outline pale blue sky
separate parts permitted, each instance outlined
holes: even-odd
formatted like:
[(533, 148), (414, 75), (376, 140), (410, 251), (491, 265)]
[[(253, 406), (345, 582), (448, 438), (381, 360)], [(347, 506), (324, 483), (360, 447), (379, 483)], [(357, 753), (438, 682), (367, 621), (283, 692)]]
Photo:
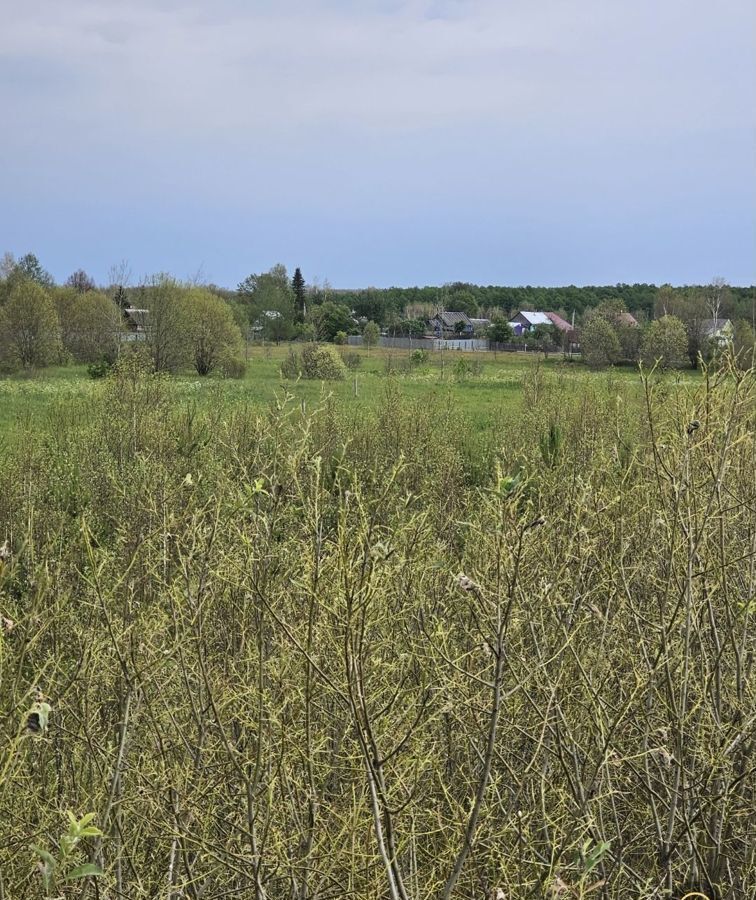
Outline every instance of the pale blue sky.
[(0, 0), (0, 251), (35, 252), (59, 280), (80, 266), (103, 281), (111, 264), (126, 257), (136, 277), (162, 269), (187, 278), (201, 268), (205, 278), (228, 286), (279, 261), (338, 286), (442, 283), (453, 280), (506, 284), (575, 284), (639, 281), (704, 282), (719, 274), (736, 285), (756, 282), (754, 4), (749, 0), (293, 0)]

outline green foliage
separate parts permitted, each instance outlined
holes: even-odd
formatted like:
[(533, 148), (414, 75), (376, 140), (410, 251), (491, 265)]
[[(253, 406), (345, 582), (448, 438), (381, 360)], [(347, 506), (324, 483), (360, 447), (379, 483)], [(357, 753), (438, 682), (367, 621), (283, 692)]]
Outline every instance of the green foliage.
[(60, 332), (64, 351), (75, 361), (88, 363), (104, 359), (112, 361), (116, 358), (123, 325), (121, 311), (110, 298), (94, 290), (81, 291), (71, 286), (55, 290), (54, 299), (60, 325)]
[(46, 897), (51, 898), (69, 895), (65, 884), (86, 878), (103, 876), (104, 872), (92, 862), (81, 862), (82, 856), (81, 844), (88, 839), (102, 836), (101, 830), (92, 824), (96, 813), (89, 813), (78, 819), (71, 812), (67, 810), (68, 828), (62, 833), (55, 853), (38, 846), (32, 846), (32, 850), (39, 860), (38, 867)]
[(54, 286), (54, 280), (51, 274), (44, 269), (35, 254), (31, 253), (27, 253), (16, 262), (11, 273), (11, 278), (17, 278), (20, 280), (28, 280), (44, 288), (48, 289)]
[(304, 341), (314, 342), (317, 336), (315, 327), (310, 321), (299, 326), (297, 332), (297, 339)]
[(547, 431), (542, 434), (539, 439), (539, 446), (544, 464), (553, 469), (558, 463), (563, 443), (563, 433), (561, 427), (555, 422), (551, 422)]
[(494, 318), (488, 327), (486, 333), (486, 337), (491, 341), (497, 343), (507, 343), (511, 341), (514, 335), (512, 328), (506, 320), (502, 318)]
[[(506, 372), (517, 398), (502, 417), (471, 418), (472, 399), (487, 391), (501, 403), (507, 381), (440, 385), (435, 377), (380, 379), (380, 396), (349, 406), (350, 385), (287, 385), (268, 405), (250, 403), (248, 387), (164, 378), (137, 355), (125, 354), (110, 377), (50, 406), (40, 419), (20, 421), (0, 467), (0, 616), (0, 679), (0, 867), (5, 897), (81, 896), (82, 886), (63, 877), (103, 870), (100, 897), (389, 897), (396, 882), (417, 899), (485, 897), (500, 885), (511, 897), (660, 897), (696, 877), (746, 898), (756, 880), (749, 830), (753, 807), (751, 735), (756, 683), (753, 677), (753, 415), (756, 381), (723, 361), (703, 379), (608, 377), (528, 361)], [(45, 734), (24, 735), (30, 687), (40, 678), (56, 702)], [(103, 834), (84, 833), (93, 820), (69, 819), (66, 841), (56, 841), (62, 816), (84, 797)], [(31, 872), (29, 842), (42, 868)]]
[(411, 351), (409, 359), (412, 366), (417, 367), (423, 366), (427, 364), (430, 358), (429, 351), (419, 348)]
[(469, 316), (475, 317), (479, 310), (479, 306), (471, 286), (461, 284), (457, 285), (453, 285), (449, 290), (444, 304), (446, 308), (451, 311), (466, 313)]
[(456, 379), (462, 381), (469, 377), (478, 377), (482, 374), (483, 368), (483, 364), (479, 358), (469, 359), (461, 356), (454, 364), (454, 374)]
[(614, 328), (606, 318), (600, 315), (594, 315), (582, 330), (580, 337), (580, 346), (583, 359), (590, 368), (602, 368), (617, 362), (620, 357), (621, 349), (618, 337)]
[(334, 348), (316, 344), (310, 344), (305, 346), (298, 352), (291, 350), (287, 358), (281, 365), (281, 373), (285, 378), (292, 379), (299, 377), (310, 380), (342, 380), (346, 377), (347, 368), (342, 358)]
[(228, 361), (238, 355), (242, 341), (242, 336), (229, 306), (218, 296), (204, 289), (193, 289), (188, 294), (185, 300), (187, 312), (188, 341), (193, 365), (197, 373), (202, 376), (207, 375), (216, 369), (224, 358)]
[(225, 348), (219, 356), (217, 370), (224, 378), (241, 379), (245, 377), (247, 370), (247, 365), (245, 360), (233, 351), (233, 348)]
[(303, 322), (306, 308), (306, 293), (305, 280), (299, 267), (297, 267), (292, 278), (292, 291), (294, 299), (295, 313), (295, 322)]
[(278, 342), (291, 339), (295, 333), (295, 296), (285, 268), (282, 264), (277, 264), (266, 273), (249, 275), (237, 288), (237, 296), (247, 312), (247, 318), (255, 334), (266, 340)]
[(87, 373), (91, 379), (96, 380), (106, 377), (112, 369), (112, 363), (104, 359), (97, 362), (90, 363), (87, 367)]
[(35, 281), (23, 280), (15, 283), (5, 304), (0, 310), (0, 363), (7, 367), (22, 367), (27, 368), (45, 366), (56, 360), (61, 350), (59, 321), (52, 301), (46, 290)]
[(354, 331), (354, 324), (348, 308), (343, 304), (327, 301), (312, 309), (312, 320), (315, 327), (318, 341), (334, 341), (337, 334), (342, 333), (346, 335)]
[(421, 337), (425, 334), (426, 326), (424, 320), (414, 319), (397, 319), (389, 324), (388, 331), (391, 336)]
[(688, 338), (684, 325), (677, 317), (666, 315), (649, 323), (644, 333), (641, 346), (641, 357), (644, 363), (650, 366), (657, 365), (662, 368), (679, 368), (683, 363), (687, 354)]
[(362, 334), (363, 343), (366, 348), (370, 349), (378, 344), (380, 339), (380, 327), (375, 321), (370, 321), (364, 326)]
[(733, 352), (740, 368), (747, 371), (756, 365), (756, 333), (751, 325), (747, 320), (740, 319), (735, 322), (733, 340)]
[(337, 331), (333, 338), (333, 342), (338, 345), (345, 345), (347, 342), (347, 333), (344, 331)]
[(190, 320), (186, 289), (172, 277), (164, 274), (158, 274), (151, 279), (149, 284), (145, 289), (143, 301), (148, 311), (147, 346), (151, 355), (153, 368), (157, 372), (176, 372), (190, 363), (192, 356), (192, 346), (190, 340)]
[(362, 365), (362, 356), (357, 352), (342, 352), (342, 358), (347, 368), (351, 371), (355, 371)]

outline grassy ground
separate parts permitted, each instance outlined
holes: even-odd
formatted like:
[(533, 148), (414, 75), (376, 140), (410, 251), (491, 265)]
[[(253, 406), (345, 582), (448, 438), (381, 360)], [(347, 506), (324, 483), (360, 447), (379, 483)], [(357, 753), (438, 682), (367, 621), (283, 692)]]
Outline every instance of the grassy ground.
[[(390, 382), (408, 399), (439, 399), (459, 407), (476, 427), (485, 428), (504, 421), (515, 412), (526, 385), (537, 388), (538, 379), (545, 373), (558, 374), (574, 382), (576, 392), (588, 383), (620, 381), (626, 385), (638, 381), (638, 372), (633, 368), (614, 369), (609, 372), (592, 373), (579, 363), (566, 362), (557, 354), (545, 359), (541, 354), (519, 353), (465, 353), (454, 351), (432, 354), (427, 364), (412, 369), (407, 351), (352, 348), (344, 351), (360, 356), (359, 366), (342, 382), (292, 382), (280, 377), (280, 365), (290, 348), (283, 346), (250, 347), (248, 354), (248, 368), (245, 378), (237, 381), (183, 374), (175, 378), (176, 390), (180, 396), (199, 405), (220, 403), (266, 405), (289, 394), (306, 409), (330, 394), (346, 408), (374, 405), (384, 395)], [(103, 385), (88, 378), (85, 366), (51, 367), (34, 373), (0, 378), (0, 428), (7, 435), (28, 425), (43, 424), (52, 412), (73, 398), (84, 403), (98, 394)], [(473, 375), (459, 372), (461, 359), (478, 369)], [(691, 381), (697, 379), (697, 374), (685, 371), (668, 377)]]

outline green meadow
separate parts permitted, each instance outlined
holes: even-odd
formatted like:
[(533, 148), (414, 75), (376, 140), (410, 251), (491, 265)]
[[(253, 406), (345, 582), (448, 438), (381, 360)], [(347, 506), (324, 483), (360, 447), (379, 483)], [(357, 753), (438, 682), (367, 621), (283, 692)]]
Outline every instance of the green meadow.
[[(397, 391), (408, 400), (447, 403), (476, 428), (492, 427), (509, 420), (516, 413), (522, 399), (538, 389), (538, 383), (547, 375), (561, 379), (578, 395), (589, 385), (640, 385), (638, 369), (629, 366), (593, 374), (578, 362), (566, 361), (559, 354), (513, 353), (467, 353), (451, 351), (432, 353), (426, 363), (413, 367), (408, 351), (378, 349), (344, 348), (344, 352), (359, 361), (343, 381), (322, 382), (284, 379), (279, 369), (290, 348), (286, 345), (252, 346), (247, 351), (247, 374), (238, 380), (184, 373), (169, 378), (175, 400), (188, 404), (232, 407), (236, 405), (262, 407), (288, 399), (306, 409), (329, 398), (346, 408), (369, 408), (380, 402), (388, 388)], [(42, 427), (51, 415), (74, 414), (102, 391), (102, 381), (89, 379), (86, 366), (69, 364), (0, 378), (0, 425), (7, 436), (34, 423)], [(699, 373), (678, 371), (664, 378), (692, 385), (701, 379)]]

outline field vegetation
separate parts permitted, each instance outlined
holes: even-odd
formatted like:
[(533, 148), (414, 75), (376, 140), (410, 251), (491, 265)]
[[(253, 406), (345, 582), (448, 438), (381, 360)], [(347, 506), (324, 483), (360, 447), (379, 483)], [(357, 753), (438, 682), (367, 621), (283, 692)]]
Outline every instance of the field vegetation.
[(756, 555), (756, 456), (754, 375), (726, 358), (697, 375), (596, 374), (557, 362), (410, 358), (366, 349), (334, 381), (283, 378), (280, 369), (288, 350), (252, 352), (245, 379), (166, 376), (139, 353), (124, 353), (104, 379), (89, 379), (83, 365), (1, 382), (7, 438), (0, 448), (0, 897), (61, 896), (375, 900), (678, 897), (693, 890), (728, 900), (751, 896), (756, 879), (753, 758)]

